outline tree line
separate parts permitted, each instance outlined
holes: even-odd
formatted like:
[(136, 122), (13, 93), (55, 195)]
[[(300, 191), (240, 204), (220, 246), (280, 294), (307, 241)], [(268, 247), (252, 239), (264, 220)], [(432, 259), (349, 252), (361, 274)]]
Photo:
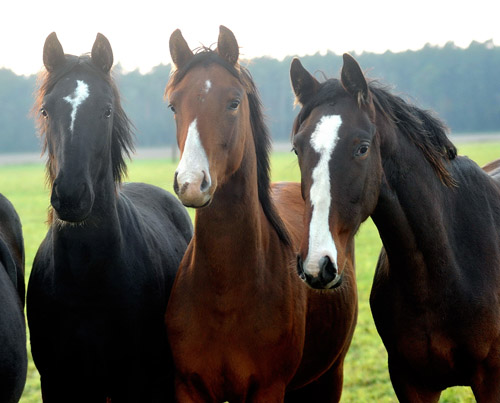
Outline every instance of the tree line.
[[(465, 49), (457, 47), (452, 41), (441, 47), (428, 45), (417, 51), (408, 51), (395, 53), (388, 51), (382, 54), (364, 53), (355, 56), (368, 77), (387, 85), (391, 90), (414, 104), (433, 111), (456, 133), (500, 131), (500, 47), (494, 45), (491, 40), (483, 43), (473, 42)], [(163, 92), (170, 73), (170, 65), (159, 65), (146, 74), (141, 74), (138, 70), (125, 73), (118, 63), (114, 72), (121, 94), (124, 108), (136, 127), (136, 142), (138, 147), (151, 147), (175, 144), (175, 123), (163, 97)], [(18, 76), (8, 69), (0, 69), (0, 153), (36, 151), (40, 149), (40, 141), (37, 136), (31, 111), (37, 76)], [(250, 71), (260, 92), (268, 124), (274, 141), (288, 141), (293, 120), (299, 108), (294, 106), (294, 98), (290, 87), (289, 70), (292, 57), (279, 60), (268, 57), (264, 57), (242, 62)], [(338, 77), (342, 64), (342, 56), (330, 52), (324, 55), (318, 54), (301, 57), (302, 64), (321, 81), (325, 78)]]

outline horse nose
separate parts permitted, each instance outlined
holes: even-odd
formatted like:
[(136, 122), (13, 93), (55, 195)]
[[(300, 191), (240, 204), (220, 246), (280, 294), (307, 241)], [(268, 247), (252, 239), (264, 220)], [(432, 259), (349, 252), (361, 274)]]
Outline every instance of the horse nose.
[(190, 207), (201, 207), (205, 205), (209, 202), (211, 197), (210, 193), (211, 183), (210, 175), (204, 170), (194, 172), (186, 172), (176, 171), (174, 177), (174, 182), (173, 187), (175, 192), (183, 204)]
[(66, 221), (80, 221), (86, 217), (92, 207), (93, 201), (93, 195), (89, 186), (85, 181), (75, 186), (72, 182), (64, 180), (62, 181), (56, 179), (53, 184), (51, 198), (51, 206), (57, 211), (60, 218)]
[(338, 275), (338, 271), (336, 265), (330, 260), (329, 256), (324, 256), (320, 259), (319, 264), (319, 266), (320, 272), (323, 278), (323, 281), (328, 284), (329, 283), (333, 281), (337, 276)]

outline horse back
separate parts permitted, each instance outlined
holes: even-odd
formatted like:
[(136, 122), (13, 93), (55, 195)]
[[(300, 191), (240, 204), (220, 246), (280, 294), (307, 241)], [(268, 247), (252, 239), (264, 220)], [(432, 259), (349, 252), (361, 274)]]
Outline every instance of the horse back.
[(499, 159), (492, 161), (483, 166), (482, 169), (491, 176), (494, 181), (500, 186), (500, 159)]

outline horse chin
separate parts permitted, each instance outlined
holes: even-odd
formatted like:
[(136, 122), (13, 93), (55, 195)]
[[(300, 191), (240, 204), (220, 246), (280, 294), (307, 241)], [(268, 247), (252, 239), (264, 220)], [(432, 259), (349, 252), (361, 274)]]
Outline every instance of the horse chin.
[(178, 194), (179, 199), (185, 207), (193, 208), (197, 208), (196, 209), (205, 207), (209, 205), (213, 199), (211, 194), (209, 193), (205, 193), (201, 194), (196, 197), (187, 197), (183, 194)]
[(198, 209), (200, 209), (208, 206), (211, 204), (212, 198), (210, 198), (203, 204), (194, 204), (182, 202), (182, 199), (181, 201), (185, 207), (193, 208)]

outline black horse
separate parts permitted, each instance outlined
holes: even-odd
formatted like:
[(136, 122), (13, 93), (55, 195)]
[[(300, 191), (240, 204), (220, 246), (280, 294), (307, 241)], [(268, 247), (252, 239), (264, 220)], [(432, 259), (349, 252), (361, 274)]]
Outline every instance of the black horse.
[[(331, 248), (301, 249), (298, 271), (311, 286), (326, 288), (342, 272), (343, 256), (362, 222), (370, 215), (377, 227), (384, 246), (377, 265), (370, 301), (375, 324), (387, 350), (392, 383), (399, 400), (406, 402), (437, 402), (443, 389), (456, 385), (469, 385), (479, 402), (500, 402), (500, 181), (497, 161), (482, 169), (466, 157), (458, 156), (455, 147), (448, 138), (444, 124), (430, 113), (408, 103), (375, 83), (367, 81), (356, 61), (346, 53), (340, 80), (332, 79), (320, 83), (304, 69), (298, 59), (293, 60), (291, 71), (293, 89), (302, 108), (294, 124), (293, 142), (301, 167), (303, 190), (307, 202), (321, 210), (327, 208), (326, 223), (318, 222), (319, 229), (326, 227), (332, 234)], [(318, 270), (309, 262), (311, 253), (325, 262)], [(319, 241), (308, 244), (323, 246)]]
[(47, 167), (48, 181), (52, 188), (49, 218), (50, 228), (36, 255), (28, 287), (27, 304), (33, 358), (41, 376), (42, 397), (47, 402), (148, 402), (167, 401), (172, 391), (171, 361), (164, 325), (164, 313), (178, 266), (192, 235), (192, 224), (184, 207), (167, 191), (150, 185), (138, 183), (120, 184), (126, 169), (125, 160), (133, 146), (130, 123), (121, 106), (118, 92), (110, 73), (113, 57), (109, 41), (98, 33), (90, 55), (77, 56), (65, 55), (56, 35), (52, 33), (46, 39), (43, 56), (46, 71), (42, 76), (35, 107), (39, 112), (39, 124), (48, 156)]
[(18, 402), (22, 394), (26, 379), (27, 365), (26, 334), (24, 312), (25, 289), (24, 274), (24, 246), (21, 223), (17, 213), (12, 205), (4, 196), (0, 194), (0, 403)]

